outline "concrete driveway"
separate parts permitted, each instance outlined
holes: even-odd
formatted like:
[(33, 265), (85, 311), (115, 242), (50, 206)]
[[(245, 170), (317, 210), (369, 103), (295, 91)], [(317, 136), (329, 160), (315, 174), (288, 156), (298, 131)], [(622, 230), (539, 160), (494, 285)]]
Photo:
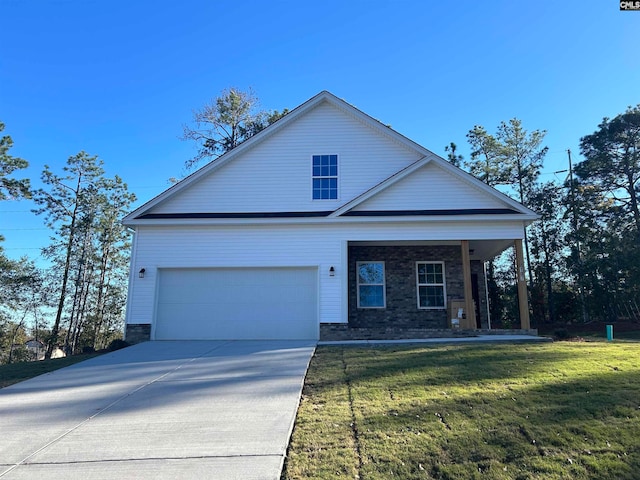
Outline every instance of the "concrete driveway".
[(315, 342), (292, 341), (180, 341), (176, 342), (148, 342), (111, 353), (0, 390), (0, 476), (1, 480), (43, 478), (88, 479), (140, 478), (149, 479), (279, 479), (308, 364), (315, 347)]

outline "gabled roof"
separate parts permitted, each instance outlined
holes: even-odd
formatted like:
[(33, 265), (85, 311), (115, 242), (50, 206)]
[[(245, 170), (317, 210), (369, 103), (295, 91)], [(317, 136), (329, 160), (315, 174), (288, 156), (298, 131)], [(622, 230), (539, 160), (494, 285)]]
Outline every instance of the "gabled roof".
[[(432, 152), (404, 136), (327, 91), (322, 91), (277, 121), (235, 148), (207, 164), (124, 217), (123, 221), (125, 225), (165, 223), (167, 221), (189, 222), (194, 221), (249, 221), (253, 222), (278, 218), (290, 221), (307, 221), (318, 222), (330, 220), (355, 220), (359, 217), (396, 217), (405, 216), (451, 218), (458, 220), (487, 215), (493, 216), (497, 215), (506, 220), (518, 219), (529, 223), (539, 217), (536, 213), (448, 162)], [(334, 211), (314, 212), (255, 212), (233, 213), (153, 213), (152, 209), (188, 188), (195, 183), (238, 158), (244, 153), (260, 144), (304, 115), (325, 102), (351, 116), (381, 135), (392, 140), (403, 147), (415, 153), (419, 160), (392, 175), (358, 196), (350, 200)], [(417, 210), (360, 212), (357, 208), (377, 195), (390, 189), (396, 184), (429, 164), (436, 165), (465, 184), (493, 198), (506, 208), (494, 209), (476, 209), (424, 211)]]
[[(475, 177), (459, 168), (454, 166), (449, 162), (435, 155), (421, 159), (402, 170), (396, 173), (377, 185), (373, 187), (359, 196), (346, 203), (332, 213), (329, 217), (336, 217), (357, 213), (352, 211), (357, 207), (375, 196), (388, 189), (400, 181), (430, 163), (434, 163), (452, 175), (467, 183), (471, 187), (479, 190), (495, 198), (505, 204), (505, 208), (502, 212), (494, 211), (485, 213), (490, 214), (502, 213), (506, 214), (510, 213), (526, 215), (528, 220), (533, 220), (539, 217), (536, 213), (504, 194), (482, 182)], [(458, 214), (473, 213), (469, 211), (467, 212), (458, 212)], [(442, 214), (448, 213), (442, 210)], [(477, 211), (478, 214), (483, 212)]]
[(381, 134), (392, 139), (407, 148), (416, 152), (423, 157), (437, 157), (434, 153), (399, 133), (327, 91), (323, 91), (318, 94), (296, 108), (277, 121), (233, 149), (207, 164), (124, 217), (123, 222), (126, 225), (145, 214), (150, 209), (187, 188), (192, 184), (232, 161), (243, 153), (254, 147), (324, 102), (346, 112)]

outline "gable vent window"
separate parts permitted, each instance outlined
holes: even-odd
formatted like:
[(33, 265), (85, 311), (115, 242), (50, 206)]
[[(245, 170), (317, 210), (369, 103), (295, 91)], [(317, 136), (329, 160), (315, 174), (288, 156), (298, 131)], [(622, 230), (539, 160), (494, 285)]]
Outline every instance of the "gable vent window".
[(313, 193), (313, 199), (338, 199), (338, 155), (313, 155), (312, 159)]

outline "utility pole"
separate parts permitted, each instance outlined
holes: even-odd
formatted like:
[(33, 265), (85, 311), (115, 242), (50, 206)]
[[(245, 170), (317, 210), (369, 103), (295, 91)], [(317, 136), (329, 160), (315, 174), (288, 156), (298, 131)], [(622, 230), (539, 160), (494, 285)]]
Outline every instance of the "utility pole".
[(567, 149), (569, 166), (570, 195), (570, 199), (572, 211), (573, 227), (576, 245), (575, 245), (577, 257), (578, 275), (578, 290), (581, 307), (581, 310), (583, 323), (587, 323), (589, 319), (584, 296), (581, 250), (580, 239), (578, 233), (578, 219), (576, 207), (574, 188), (573, 171), (571, 153), (570, 149)]

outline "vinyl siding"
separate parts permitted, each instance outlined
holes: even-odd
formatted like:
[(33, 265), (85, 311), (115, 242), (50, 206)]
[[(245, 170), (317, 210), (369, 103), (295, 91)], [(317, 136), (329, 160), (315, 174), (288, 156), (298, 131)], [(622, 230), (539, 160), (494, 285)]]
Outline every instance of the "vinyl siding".
[(452, 175), (433, 163), (428, 164), (404, 178), (357, 206), (353, 211), (380, 210), (417, 210), (506, 208), (509, 206), (505, 202), (501, 202), (497, 197), (474, 187), (461, 179)]
[[(474, 240), (523, 238), (523, 225), (521, 221), (468, 221), (464, 222), (433, 222), (418, 224), (406, 222), (390, 224), (373, 223), (354, 225), (349, 224), (236, 226), (139, 227), (136, 233), (136, 254), (132, 261), (132, 271), (127, 324), (153, 323), (157, 287), (157, 269), (162, 268), (251, 267), (317, 267), (319, 271), (319, 322), (324, 323), (347, 322), (342, 302), (347, 283), (345, 250), (347, 241), (379, 241), (434, 240), (443, 241), (465, 239)], [(145, 279), (138, 278), (137, 273), (142, 268), (146, 269)], [(331, 278), (328, 273), (331, 266), (335, 266), (336, 274)]]
[[(282, 130), (274, 134), (215, 171), (151, 209), (148, 213), (243, 212), (326, 211), (335, 209), (402, 169), (420, 159), (420, 154), (375, 131), (344, 111), (325, 102), (310, 111)], [(337, 154), (339, 191), (337, 200), (312, 200), (312, 178), (311, 159), (314, 154)]]

